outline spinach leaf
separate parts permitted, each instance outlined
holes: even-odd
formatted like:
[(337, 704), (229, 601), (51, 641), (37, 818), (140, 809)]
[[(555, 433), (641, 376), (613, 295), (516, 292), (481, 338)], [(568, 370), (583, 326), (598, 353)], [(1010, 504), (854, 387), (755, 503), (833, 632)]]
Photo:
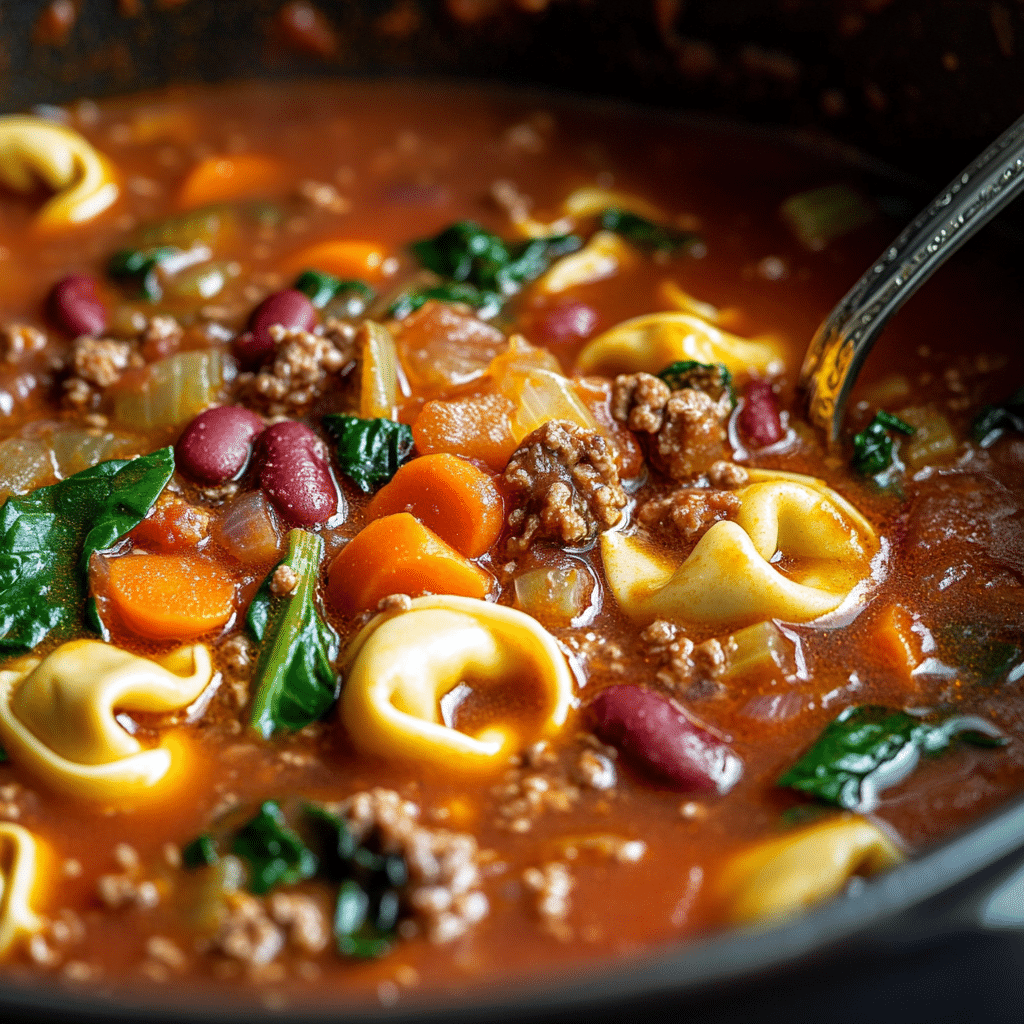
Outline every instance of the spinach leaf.
[(170, 478), (174, 468), (173, 450), (168, 447), (135, 459), (105, 461), (56, 483), (19, 497), (10, 497), (0, 509), (0, 657), (28, 652), (49, 635), (64, 639), (81, 629), (88, 587), (88, 565), (93, 553), (109, 548), (143, 519)]
[(268, 800), (262, 804), (257, 815), (244, 825), (236, 835), (231, 850), (249, 865), (249, 889), (261, 896), (278, 884), (293, 884), (314, 876), (318, 867), (318, 859), (297, 834), (287, 826), (283, 815), (276, 801)]
[(390, 480), (402, 464), (411, 456), (414, 446), (412, 431), (409, 426), (386, 418), (366, 419), (340, 414), (329, 414), (322, 419), (324, 427), (336, 443), (336, 453), (340, 469), (365, 493)]
[(847, 707), (824, 731), (809, 751), (779, 779), (778, 785), (795, 789), (846, 809), (866, 811), (875, 807), (878, 792), (901, 781), (911, 773), (922, 754), (936, 755), (947, 749), (956, 736), (977, 746), (999, 746), (1006, 742), (1000, 731), (987, 720), (974, 716), (955, 716), (940, 722), (926, 721), (900, 710), (871, 705)]
[(220, 859), (215, 840), (208, 834), (202, 834), (182, 848), (181, 855), (182, 864), (185, 868), (192, 870), (216, 864)]
[(694, 360), (675, 361), (656, 375), (673, 390), (688, 388), (704, 391), (716, 402), (724, 392), (728, 392), (732, 407), (737, 403), (730, 370), (723, 364), (704, 364)]
[(143, 297), (154, 302), (162, 297), (162, 289), (156, 270), (161, 264), (181, 255), (184, 251), (176, 246), (164, 245), (140, 249), (128, 249), (117, 252), (110, 259), (107, 270), (111, 277), (135, 283)]
[(429, 300), (451, 303), (460, 303), (474, 307), (477, 311), (477, 315), (485, 319), (493, 318), (501, 309), (501, 297), (495, 292), (482, 290), (472, 285), (455, 282), (408, 290), (401, 293), (388, 309), (388, 315), (395, 319), (402, 320), (420, 308)]
[(979, 412), (972, 423), (971, 431), (973, 440), (982, 447), (990, 447), (1004, 432), (1011, 431), (1024, 434), (1024, 388), (1020, 388), (1000, 405), (986, 405)]
[(473, 221), (462, 221), (451, 225), (435, 237), (413, 243), (411, 249), (423, 265), (447, 281), (469, 284), (482, 292), (508, 296), (515, 293), (522, 285), (539, 277), (555, 258), (580, 249), (583, 240), (574, 235), (554, 236), (510, 244)]
[(300, 274), (293, 286), (297, 290), (307, 295), (316, 308), (321, 309), (339, 296), (343, 296), (349, 293), (359, 298), (361, 309), (372, 301), (376, 294), (370, 286), (359, 280), (353, 279), (340, 279), (332, 275), (313, 269), (307, 269)]
[(855, 470), (865, 476), (873, 476), (885, 470), (892, 464), (892, 439), (887, 431), (895, 430), (907, 436), (913, 435), (916, 429), (897, 416), (880, 409), (865, 430), (854, 435), (853, 439), (854, 453), (852, 465)]
[(392, 932), (398, 916), (398, 900), (391, 895), (384, 901), (386, 922), (383, 928), (379, 926), (380, 902), (376, 914), (372, 914), (371, 897), (356, 880), (348, 879), (341, 884), (337, 898), (333, 924), (336, 947), (341, 955), (361, 959), (376, 959), (390, 950), (394, 940)]
[(615, 207), (611, 207), (604, 210), (600, 218), (600, 224), (603, 229), (614, 232), (642, 249), (673, 252), (691, 245), (700, 240), (700, 236), (692, 232), (679, 231), (653, 222), (632, 212)]
[(298, 578), (297, 586), (290, 594), (278, 597), (272, 593), (270, 584), (277, 566), (264, 581), (253, 600), (247, 614), (247, 627), (262, 645), (254, 676), (256, 694), (250, 712), (250, 724), (266, 739), (279, 729), (297, 730), (321, 717), (337, 699), (338, 681), (331, 662), (338, 654), (338, 638), (335, 632), (319, 615), (315, 601), (319, 566), (323, 551), (323, 541), (318, 535), (294, 528), (289, 534), (289, 551), (280, 564), (290, 568)]

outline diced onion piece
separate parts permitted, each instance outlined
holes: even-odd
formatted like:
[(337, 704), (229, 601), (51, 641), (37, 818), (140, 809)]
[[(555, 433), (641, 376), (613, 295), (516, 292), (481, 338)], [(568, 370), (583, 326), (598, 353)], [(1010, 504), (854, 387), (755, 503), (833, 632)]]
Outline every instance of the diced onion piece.
[(134, 439), (114, 432), (83, 429), (77, 427), (55, 428), (49, 439), (57, 469), (60, 476), (65, 478), (108, 459), (128, 457), (139, 450)]
[(781, 632), (774, 622), (769, 620), (755, 624), (733, 633), (730, 638), (731, 653), (726, 674), (730, 676), (738, 676), (758, 671), (782, 668), (792, 661), (793, 644)]
[(563, 211), (569, 216), (576, 218), (596, 216), (611, 208), (626, 210), (652, 221), (661, 222), (666, 218), (662, 210), (640, 197), (630, 194), (596, 187), (586, 186), (575, 190), (563, 201)]
[(214, 539), (235, 559), (242, 564), (250, 565), (269, 561), (278, 557), (282, 548), (282, 540), (275, 514), (261, 490), (244, 493), (234, 500), (224, 513), (218, 518), (213, 531)]
[(627, 244), (613, 231), (597, 231), (583, 248), (560, 258), (538, 279), (535, 288), (543, 294), (551, 295), (561, 293), (575, 287), (593, 283), (612, 277), (636, 259)]
[(953, 429), (947, 418), (931, 406), (904, 408), (897, 415), (915, 429), (914, 435), (901, 441), (900, 456), (910, 470), (915, 471), (929, 465), (948, 460), (956, 454), (958, 441)]
[(114, 400), (114, 414), (119, 421), (134, 428), (149, 429), (182, 425), (216, 402), (226, 381), (234, 376), (235, 365), (221, 348), (179, 353), (149, 365), (138, 375), (127, 373), (117, 385)]
[(567, 420), (589, 430), (601, 433), (600, 426), (588, 407), (583, 403), (570, 380), (558, 374), (542, 370), (532, 370), (527, 373), (512, 375), (502, 382), (502, 393), (514, 403), (515, 409), (510, 420), (511, 433), (517, 444), (539, 427), (551, 420)]
[(567, 626), (587, 612), (593, 600), (595, 585), (593, 577), (581, 564), (576, 563), (569, 565), (548, 566), (530, 570), (516, 577), (514, 583), (516, 607), (538, 619), (556, 625)]
[(196, 301), (206, 301), (220, 293), (229, 279), (238, 274), (238, 264), (228, 261), (216, 261), (189, 267), (173, 277), (164, 287), (165, 294), (170, 297)]
[(12, 494), (25, 494), (55, 480), (56, 469), (50, 447), (41, 438), (26, 438), (12, 437), (0, 443), (0, 500), (4, 500)]
[(360, 406), (360, 417), (365, 418), (382, 418), (395, 419), (400, 396), (408, 391), (399, 365), (396, 345), (393, 337), (387, 329), (373, 321), (365, 321), (363, 334)]
[(865, 224), (874, 218), (874, 211), (864, 198), (844, 184), (834, 184), (795, 195), (786, 200), (781, 207), (781, 215), (801, 243), (813, 251), (821, 251), (831, 242)]

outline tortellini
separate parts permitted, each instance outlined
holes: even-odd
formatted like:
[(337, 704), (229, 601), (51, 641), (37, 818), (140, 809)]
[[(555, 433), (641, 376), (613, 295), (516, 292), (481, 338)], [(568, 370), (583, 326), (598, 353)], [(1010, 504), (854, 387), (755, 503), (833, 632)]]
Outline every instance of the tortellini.
[(43, 119), (29, 116), (0, 116), (0, 182), (18, 192), (31, 192), (40, 181), (56, 193), (36, 215), (36, 224), (43, 229), (63, 228), (86, 222), (99, 215), (116, 201), (120, 192), (115, 173), (109, 161), (76, 132)]
[[(801, 475), (752, 470), (749, 484), (736, 492), (741, 504), (734, 521), (724, 520), (711, 526), (680, 566), (668, 560), (641, 539), (613, 532), (602, 534), (602, 553), (607, 581), (620, 606), (632, 619), (643, 622), (662, 617), (713, 626), (737, 626), (773, 618), (796, 622), (810, 621), (838, 609), (871, 574), (871, 560), (878, 550), (878, 540), (868, 521), (850, 504), (820, 481)], [(784, 558), (785, 574), (775, 564)]]
[(870, 875), (895, 867), (905, 858), (891, 838), (876, 825), (861, 816), (843, 815), (799, 829), (775, 839), (759, 843), (735, 855), (727, 861), (717, 880), (717, 888), (730, 923), (745, 924), (789, 917), (837, 894), (854, 874)]
[(557, 731), (565, 722), (573, 701), (573, 677), (553, 637), (528, 615), (510, 608), (469, 598), (432, 596), (413, 600), (408, 611), (378, 615), (354, 638), (343, 663), (345, 682), (339, 710), (353, 743), (362, 750), (384, 756), (432, 763), (449, 771), (471, 773), (500, 768), (522, 740), (513, 722), (502, 722), (469, 735), (443, 723), (442, 699), (461, 685), (513, 693), (532, 677), (543, 694), (541, 734)]
[(34, 774), (53, 789), (75, 796), (101, 800), (145, 795), (166, 777), (175, 758), (167, 742), (148, 750), (116, 721), (116, 712), (167, 712), (185, 708), (199, 697), (214, 677), (210, 654), (204, 645), (184, 647), (153, 661), (99, 641), (79, 640), (63, 644), (43, 659), (27, 658), (0, 673), (0, 738), (12, 762)]
[(45, 848), (26, 828), (10, 822), (0, 822), (0, 959), (6, 957), (20, 940), (41, 930), (45, 921), (32, 909), (31, 902), (35, 890), (39, 887)]
[(609, 231), (597, 231), (583, 248), (556, 261), (547, 272), (538, 279), (535, 288), (546, 295), (558, 294), (578, 286), (594, 283), (613, 276), (634, 258), (627, 245), (617, 234)]
[(675, 361), (694, 360), (703, 363), (722, 363), (734, 374), (750, 370), (767, 375), (779, 372), (783, 366), (782, 352), (778, 344), (768, 339), (757, 341), (747, 340), (713, 326), (697, 316), (681, 312), (660, 312), (644, 315), (621, 323), (589, 342), (579, 355), (577, 368), (580, 373), (613, 376), (622, 373), (644, 372), (657, 374)]

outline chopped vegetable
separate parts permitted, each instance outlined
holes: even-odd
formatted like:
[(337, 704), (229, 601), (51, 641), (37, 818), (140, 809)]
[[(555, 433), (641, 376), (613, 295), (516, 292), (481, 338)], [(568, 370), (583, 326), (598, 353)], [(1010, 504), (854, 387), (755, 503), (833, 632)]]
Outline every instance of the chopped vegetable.
[(859, 194), (843, 184), (833, 184), (792, 196), (783, 203), (780, 212), (782, 217), (801, 243), (811, 250), (818, 251), (824, 248), (832, 241), (864, 225), (874, 218), (874, 210)]
[(232, 852), (246, 862), (249, 868), (249, 888), (258, 895), (264, 895), (277, 884), (292, 884), (313, 877), (319, 865), (317, 856), (287, 824), (278, 804), (269, 799), (262, 804), (258, 813), (238, 831), (232, 844)]
[[(279, 729), (296, 730), (322, 717), (338, 696), (338, 678), (330, 662), (338, 655), (338, 638), (335, 632), (320, 616), (315, 601), (319, 566), (323, 551), (323, 541), (319, 536), (294, 528), (289, 534), (289, 550), (282, 562), (266, 578), (251, 603), (246, 620), (248, 629), (260, 644), (260, 653), (254, 673), (253, 685), (255, 694), (250, 711), (250, 724), (266, 739)], [(291, 593), (274, 596), (271, 582), (280, 565), (292, 571), (297, 581)]]
[(1003, 402), (997, 405), (985, 405), (973, 420), (971, 431), (974, 441), (983, 447), (989, 447), (1001, 436), (1008, 431), (1024, 434), (1024, 388), (1020, 388)]
[(515, 606), (544, 622), (559, 626), (568, 626), (591, 608), (595, 594), (595, 581), (581, 563), (574, 563), (567, 565), (547, 566), (529, 570), (514, 579)]
[(672, 363), (656, 375), (673, 390), (691, 388), (703, 391), (716, 401), (727, 391), (731, 405), (735, 408), (736, 396), (732, 381), (732, 375), (727, 367), (721, 363), (707, 364), (692, 360), (680, 360)]
[(401, 593), (416, 597), (425, 593), (448, 594), (483, 599), (491, 589), (492, 577), (465, 557), (406, 511), (372, 521), (343, 548), (331, 565), (328, 576), (328, 596), (334, 607), (347, 614), (374, 608), (380, 600), (392, 594)]
[(681, 231), (659, 224), (628, 210), (612, 207), (604, 210), (600, 219), (601, 228), (614, 232), (642, 249), (672, 252), (689, 247), (700, 240), (700, 236), (692, 232)]
[(321, 422), (336, 444), (336, 457), (342, 472), (366, 493), (392, 479), (401, 465), (411, 457), (414, 446), (412, 429), (407, 425), (385, 418), (366, 419), (340, 414), (328, 414)]
[(453, 282), (406, 290), (388, 307), (387, 315), (395, 319), (402, 320), (432, 300), (440, 302), (468, 305), (476, 309), (480, 318), (489, 319), (497, 315), (501, 308), (501, 296), (495, 292), (481, 289), (469, 284)]
[(855, 470), (865, 476), (873, 476), (882, 472), (891, 465), (893, 443), (888, 431), (895, 430), (907, 436), (914, 435), (914, 427), (894, 415), (883, 410), (879, 410), (869, 425), (862, 431), (853, 436), (854, 456), (851, 463)]
[(219, 855), (215, 840), (209, 834), (202, 834), (182, 848), (181, 855), (182, 865), (188, 869), (195, 869), (212, 865), (218, 863)]
[(356, 239), (332, 239), (308, 246), (292, 254), (283, 261), (281, 270), (288, 277), (296, 276), (308, 267), (340, 279), (356, 279), (378, 282), (383, 275), (387, 250), (378, 242)]
[(516, 447), (516, 441), (511, 432), (510, 418), (515, 408), (512, 401), (500, 394), (486, 394), (457, 399), (428, 401), (414, 422), (412, 429), (416, 447), (420, 453), (447, 452), (480, 461), (496, 473), (503, 470)]
[(236, 207), (217, 205), (202, 208), (146, 225), (132, 236), (139, 249), (151, 249), (155, 247), (172, 247), (182, 250), (188, 250), (200, 245), (208, 247), (215, 252), (230, 238), (234, 237), (237, 232), (240, 211)]
[(163, 245), (149, 248), (121, 250), (115, 253), (108, 262), (107, 271), (111, 277), (133, 283), (138, 289), (142, 296), (152, 302), (158, 301), (162, 297), (163, 289), (157, 271), (159, 266), (179, 257), (186, 251), (176, 246)]
[(361, 331), (361, 342), (360, 415), (366, 419), (380, 418), (395, 419), (400, 395), (407, 393), (407, 388), (398, 357), (394, 338), (386, 328), (372, 320), (366, 320)]
[(981, 746), (999, 746), (1007, 742), (1000, 731), (987, 720), (974, 716), (955, 716), (940, 722), (927, 721), (902, 711), (873, 705), (847, 707), (825, 730), (814, 745), (779, 781), (779, 785), (795, 789), (846, 809), (868, 811), (876, 805), (878, 792), (903, 780), (912, 772), (922, 754), (936, 755), (946, 750), (957, 736), (970, 743)]
[(234, 612), (234, 584), (214, 563), (186, 555), (134, 553), (112, 559), (109, 564), (106, 591), (111, 603), (126, 626), (141, 636), (159, 640), (187, 640), (199, 637), (225, 624)]
[(973, 685), (992, 686), (1002, 681), (1011, 670), (1021, 654), (1021, 647), (1017, 644), (992, 635), (984, 626), (960, 623), (944, 625), (938, 631), (939, 646), (946, 660), (952, 663)]
[(504, 522), (504, 510), (501, 496), (489, 475), (466, 460), (450, 454), (434, 454), (419, 457), (401, 467), (390, 482), (381, 489), (367, 506), (367, 518), (374, 519), (404, 511), (409, 512), (463, 555), (473, 558), (483, 555), (497, 540)]
[(232, 200), (253, 198), (277, 192), (286, 181), (286, 171), (277, 160), (259, 155), (243, 153), (231, 156), (212, 156), (203, 160), (190, 171), (178, 191), (177, 204), (179, 209), (187, 210)]
[(111, 547), (143, 519), (171, 477), (174, 468), (173, 449), (165, 448), (130, 461), (110, 460), (20, 498), (9, 498), (0, 509), (0, 654), (5, 656), (28, 652), (46, 637), (65, 638), (80, 631), (87, 592), (87, 573), (91, 554)]
[(361, 311), (376, 295), (375, 291), (363, 281), (356, 279), (340, 279), (330, 274), (315, 269), (308, 269), (299, 275), (292, 287), (306, 294), (317, 309), (321, 309), (334, 300), (349, 294), (358, 299)]
[(557, 295), (570, 289), (604, 280), (613, 276), (636, 258), (626, 243), (612, 231), (597, 231), (582, 248), (559, 259), (543, 275), (537, 282), (536, 291), (546, 295)]
[(912, 437), (901, 446), (900, 458), (912, 472), (925, 466), (949, 460), (957, 453), (958, 439), (947, 417), (930, 405), (902, 408), (899, 417), (914, 430)]

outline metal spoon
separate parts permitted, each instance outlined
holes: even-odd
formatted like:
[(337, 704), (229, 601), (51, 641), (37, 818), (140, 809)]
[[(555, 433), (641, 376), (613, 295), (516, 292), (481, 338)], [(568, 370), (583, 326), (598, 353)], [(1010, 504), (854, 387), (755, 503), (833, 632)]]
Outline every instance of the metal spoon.
[(863, 362), (890, 317), (955, 251), (1016, 197), (1024, 183), (1024, 117), (1020, 118), (959, 175), (909, 225), (847, 293), (817, 331), (807, 351), (801, 371), (800, 383), (806, 394), (809, 419), (834, 443), (837, 439), (848, 399)]

